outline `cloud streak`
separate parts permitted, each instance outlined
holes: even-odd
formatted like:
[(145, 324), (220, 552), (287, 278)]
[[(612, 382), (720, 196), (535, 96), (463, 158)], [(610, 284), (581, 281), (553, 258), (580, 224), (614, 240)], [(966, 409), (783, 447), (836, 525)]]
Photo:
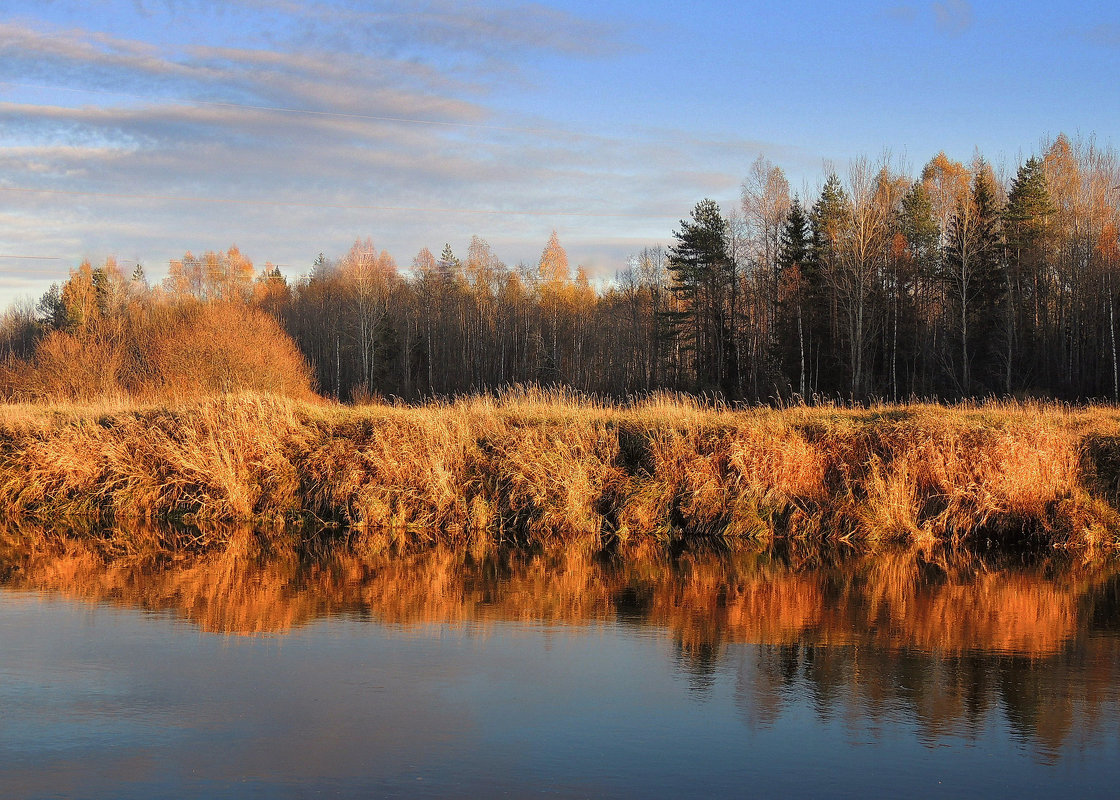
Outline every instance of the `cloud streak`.
[(926, 13), (932, 12), (932, 19), (938, 31), (953, 36), (961, 35), (973, 27), (975, 20), (974, 12), (971, 3), (966, 0), (940, 0), (929, 4), (900, 3), (889, 6), (882, 12), (885, 17), (899, 23), (915, 24), (930, 20)]
[(317, 4), (292, 3), (285, 0), (242, 0), (241, 5), (259, 10), (266, 9), (298, 18), (303, 34), (315, 36), (319, 43), (353, 52), (371, 49), (408, 53), (419, 48), (428, 53), (433, 48), (454, 53), (460, 57), (505, 59), (512, 55), (547, 52), (586, 57), (601, 57), (615, 52), (620, 45), (620, 32), (612, 26), (587, 20), (535, 2), (506, 5), (445, 0), (410, 3), (405, 10), (398, 2), (341, 2)]
[[(0, 24), (0, 186), (51, 191), (0, 193), (0, 207), (15, 214), (0, 234), (0, 252), (99, 258), (108, 253), (143, 262), (152, 276), (186, 249), (224, 248), (235, 242), (252, 257), (306, 269), (319, 251), (341, 253), (356, 236), (372, 235), (404, 265), (422, 245), (438, 251), (445, 241), (464, 251), (472, 233), (488, 237), (509, 262), (537, 257), (553, 226), (585, 248), (570, 253), (600, 274), (614, 274), (625, 254), (622, 243), (664, 239), (700, 195), (734, 191), (738, 178), (722, 171), (728, 153), (766, 148), (764, 143), (718, 139), (703, 142), (677, 131), (629, 132), (615, 136), (573, 134), (555, 120), (499, 110), (494, 87), (537, 58), (588, 59), (625, 47), (610, 28), (536, 5), (425, 3), (416, 14), (401, 14), (395, 4), (343, 3), (325, 7), (264, 0), (240, 0), (227, 14), (267, 12), (282, 18), (267, 35), (282, 44), (270, 49), (251, 37), (241, 44), (219, 39), (163, 45), (123, 35), (15, 20)], [(47, 268), (0, 261), (0, 273), (41, 279)], [(171, 17), (194, 13), (194, 3), (175, 4)], [(299, 28), (307, 32), (310, 46), (293, 46)], [(168, 16), (165, 7), (146, 4), (156, 19)]]

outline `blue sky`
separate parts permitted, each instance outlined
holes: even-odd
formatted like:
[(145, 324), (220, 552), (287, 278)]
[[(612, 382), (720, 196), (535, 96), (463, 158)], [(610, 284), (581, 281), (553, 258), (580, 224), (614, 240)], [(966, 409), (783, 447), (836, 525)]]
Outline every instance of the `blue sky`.
[(506, 263), (535, 262), (554, 227), (571, 258), (599, 276), (612, 276), (628, 254), (669, 239), (679, 220), (705, 195), (731, 209), (751, 162), (761, 154), (785, 170), (795, 190), (813, 193), (830, 163), (841, 171), (849, 157), (890, 155), (913, 173), (940, 150), (967, 162), (976, 150), (1009, 170), (1059, 131), (1113, 145), (1119, 119), (1120, 9), (1111, 4), (922, 2), (814, 3), (549, 2), (295, 2), (291, 0), (105, 0), (7, 0), (0, 36), (0, 302), (39, 294), (83, 258), (140, 261), (153, 279), (164, 275), (168, 258), (236, 244), (259, 265), (271, 260), (292, 276), (305, 273), (318, 253), (340, 256), (356, 238), (369, 236), (405, 267), (422, 245), (438, 252), (446, 241), (462, 255), (474, 233), (487, 239)]

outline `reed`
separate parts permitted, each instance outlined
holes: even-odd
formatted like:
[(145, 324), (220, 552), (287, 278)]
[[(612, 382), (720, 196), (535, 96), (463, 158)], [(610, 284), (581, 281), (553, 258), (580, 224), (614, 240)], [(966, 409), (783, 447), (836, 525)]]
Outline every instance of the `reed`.
[(569, 392), (523, 388), (503, 394), (412, 406), (377, 404), (349, 407), (268, 395), (222, 395), (165, 407), (106, 402), (99, 405), (12, 404), (0, 406), (0, 513), (11, 519), (198, 519), (225, 522), (313, 516), (367, 538), (370, 545), (441, 542), (461, 546), (582, 544), (595, 548), (651, 543), (673, 547), (701, 540), (725, 544), (790, 537), (868, 544), (998, 541), (1113, 551), (1120, 547), (1120, 410), (1006, 403), (951, 407), (920, 405), (863, 408), (815, 407), (734, 409), (667, 394), (610, 405)]

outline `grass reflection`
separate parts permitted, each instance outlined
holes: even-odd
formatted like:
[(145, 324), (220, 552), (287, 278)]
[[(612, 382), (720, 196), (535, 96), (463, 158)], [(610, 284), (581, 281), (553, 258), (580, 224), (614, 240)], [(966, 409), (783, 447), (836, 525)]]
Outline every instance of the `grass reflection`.
[[(666, 632), (681, 671), (703, 696), (722, 673), (734, 674), (736, 703), (749, 726), (768, 726), (806, 696), (821, 719), (884, 719), (905, 712), (930, 743), (946, 735), (972, 736), (996, 715), (1045, 759), (1114, 716), (1120, 660), (1120, 572), (1108, 561), (1076, 562), (1064, 555), (998, 555), (916, 549), (884, 550), (871, 554), (805, 547), (671, 554), (655, 547), (607, 557), (569, 547), (532, 553), (524, 550), (466, 552), (445, 547), (405, 551), (364, 539), (342, 540), (311, 530), (227, 528), (173, 530), (149, 524), (131, 531), (61, 533), (30, 526), (7, 528), (0, 537), (0, 576), (9, 589), (54, 593), (69, 598), (173, 613), (206, 631), (224, 634), (279, 634), (335, 614), (402, 626), (520, 621), (586, 626), (630, 626)], [(140, 543), (206, 535), (221, 543), (204, 554), (167, 548), (144, 551)]]

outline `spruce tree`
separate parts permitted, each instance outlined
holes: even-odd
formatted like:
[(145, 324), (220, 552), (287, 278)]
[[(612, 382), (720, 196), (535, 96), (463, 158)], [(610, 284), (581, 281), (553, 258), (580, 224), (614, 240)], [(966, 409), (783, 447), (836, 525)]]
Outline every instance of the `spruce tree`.
[[(999, 335), (999, 306), (1006, 291), (1006, 277), (1002, 261), (1001, 216), (987, 170), (980, 168), (974, 178), (972, 192), (958, 201), (957, 209), (950, 219), (943, 267), (950, 291), (957, 303), (960, 350), (959, 391), (967, 396), (977, 390), (996, 388), (991, 386), (998, 343), (993, 339)], [(973, 387), (974, 377), (988, 383)]]
[(838, 257), (838, 251), (850, 213), (850, 201), (837, 175), (833, 172), (827, 179), (820, 196), (810, 212), (812, 259), (815, 269), (823, 274), (831, 268)]
[(1018, 169), (1012, 184), (1003, 218), (1007, 249), (1008, 306), (1006, 318), (1007, 334), (1007, 367), (1005, 375), (1005, 391), (1010, 391), (1014, 382), (1030, 370), (1029, 366), (1040, 345), (1040, 335), (1036, 328), (1039, 307), (1045, 301), (1039, 287), (1045, 284), (1045, 270), (1050, 237), (1051, 220), (1057, 209), (1052, 201), (1042, 159), (1032, 157)]
[(806, 274), (812, 309), (809, 326), (816, 345), (810, 368), (816, 378), (812, 383), (819, 389), (825, 391), (845, 391), (846, 381), (843, 374), (839, 334), (839, 310), (833, 282), (840, 268), (841, 250), (851, 217), (850, 200), (837, 175), (831, 173), (809, 215), (811, 235)]
[(1032, 156), (1017, 172), (1008, 195), (1008, 202), (1004, 214), (1008, 244), (1012, 248), (1028, 246), (1039, 240), (1044, 234), (1050, 216), (1057, 210), (1051, 199), (1042, 161)]
[(900, 278), (905, 284), (903, 291), (912, 312), (905, 324), (908, 342), (906, 359), (911, 374), (910, 391), (924, 396), (935, 392), (935, 371), (940, 367), (940, 359), (935, 352), (937, 329), (933, 323), (939, 302), (941, 247), (941, 230), (935, 215), (932, 197), (922, 182), (916, 182), (902, 199), (899, 212), (898, 227), (906, 242), (906, 260)]
[(803, 398), (812, 393), (808, 367), (812, 359), (812, 341), (807, 319), (810, 296), (807, 272), (811, 271), (810, 258), (810, 234), (809, 221), (799, 200), (796, 196), (792, 202), (779, 238), (778, 263), (779, 272), (778, 339), (775, 357), (782, 375), (793, 376), (790, 382)]
[(930, 275), (939, 257), (940, 228), (934, 215), (933, 205), (929, 193), (921, 182), (914, 184), (910, 190), (902, 199), (900, 214), (900, 228), (907, 241), (907, 246), (912, 258), (928, 269)]
[(450, 244), (446, 242), (437, 264), (441, 278), (447, 281), (453, 280), (459, 273), (461, 266), (461, 262), (454, 254)]
[(697, 390), (719, 389), (729, 393), (738, 382), (733, 372), (735, 362), (728, 313), (733, 266), (728, 250), (728, 230), (718, 205), (709, 198), (695, 205), (691, 221), (681, 220), (681, 229), (673, 234), (677, 242), (669, 248), (668, 269), (672, 278), (672, 290), (678, 302), (678, 308), (667, 313), (671, 331), (684, 350), (692, 353), (694, 385)]
[(799, 198), (795, 196), (791, 204), (790, 209), (780, 235), (778, 260), (779, 268), (783, 272), (793, 265), (798, 265), (803, 272), (808, 261), (810, 246), (810, 236), (809, 221), (800, 202)]

